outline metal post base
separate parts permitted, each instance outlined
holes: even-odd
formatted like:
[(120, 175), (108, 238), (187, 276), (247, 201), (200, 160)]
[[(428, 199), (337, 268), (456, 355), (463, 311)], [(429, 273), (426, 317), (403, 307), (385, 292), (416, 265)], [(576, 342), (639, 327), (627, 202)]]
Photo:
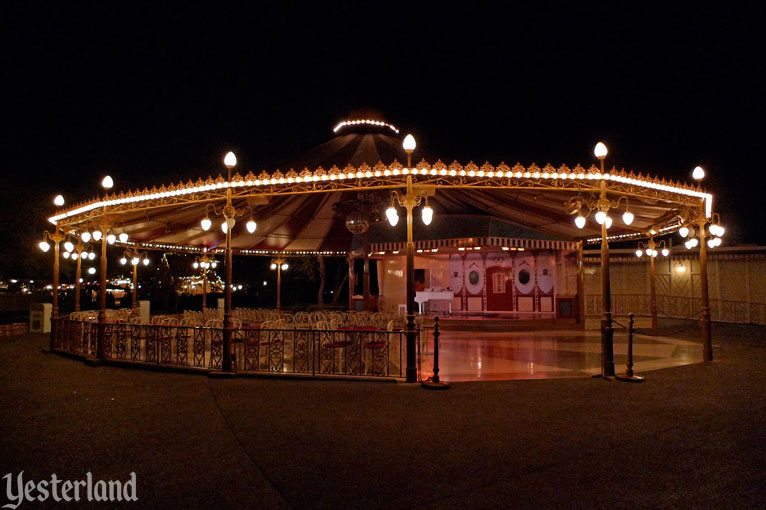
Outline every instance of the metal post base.
[(629, 375), (625, 374), (627, 375), (616, 375), (615, 378), (622, 381), (629, 382), (644, 382), (644, 377), (635, 375)]
[(601, 374), (596, 374), (592, 375), (592, 378), (601, 378), (607, 381), (611, 381), (612, 380), (611, 377), (606, 376)]
[(450, 389), (450, 384), (442, 381), (437, 381), (427, 380), (422, 382), (423, 388), (433, 390), (441, 390)]

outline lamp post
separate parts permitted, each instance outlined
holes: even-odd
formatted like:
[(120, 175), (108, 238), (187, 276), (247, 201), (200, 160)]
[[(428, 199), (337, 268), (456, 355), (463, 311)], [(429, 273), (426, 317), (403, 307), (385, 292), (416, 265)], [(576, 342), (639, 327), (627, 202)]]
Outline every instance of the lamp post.
[(147, 252), (139, 252), (137, 248), (131, 248), (126, 250), (120, 261), (121, 265), (125, 265), (129, 262), (133, 266), (132, 285), (132, 313), (135, 315), (138, 309), (138, 304), (137, 299), (138, 295), (137, 291), (138, 287), (137, 276), (137, 268), (140, 262), (147, 267), (150, 262)]
[[(252, 213), (250, 206), (240, 209), (235, 208), (232, 204), (231, 177), (231, 172), (238, 162), (234, 152), (228, 152), (223, 160), (227, 170), (226, 193), (226, 201), (224, 207), (218, 211), (213, 204), (206, 205), (206, 215), (201, 222), (201, 226), (205, 231), (209, 230), (212, 224), (208, 214), (209, 209), (212, 208), (214, 213), (224, 216), (224, 222), (220, 225), (226, 236), (225, 261), (226, 269), (225, 278), (223, 337), (223, 349), (222, 372), (227, 373), (232, 372), (231, 345), (233, 326), (231, 301), (232, 269), (232, 254), (231, 241), (232, 231), (236, 223), (236, 218), (242, 215), (248, 210)], [(254, 233), (257, 225), (252, 216), (245, 226), (250, 234)]]
[[(407, 313), (406, 337), (407, 341), (406, 350), (406, 382), (417, 382), (415, 323), (414, 317), (415, 309), (413, 221), (412, 209), (420, 204), (423, 198), (434, 192), (425, 188), (417, 189), (413, 187), (411, 172), (411, 156), (416, 146), (415, 138), (409, 133), (403, 141), (403, 148), (407, 154), (407, 167), (406, 190), (403, 196), (396, 191), (392, 192), (392, 202), (386, 213), (389, 223), (394, 227), (398, 222), (398, 214), (394, 206), (394, 201), (407, 210), (406, 276)], [(426, 202), (422, 215), (423, 220), (426, 225), (430, 224), (434, 212)]]
[(58, 298), (59, 276), (59, 264), (60, 242), (65, 238), (57, 226), (52, 235), (47, 231), (44, 232), (44, 239), (38, 246), (45, 252), (49, 251), (50, 247), (47, 241), (49, 240), (53, 242), (54, 252), (52, 294), (52, 305), (50, 347), (52, 350), (55, 346), (56, 332), (56, 326), (58, 315)]
[[(606, 180), (601, 178), (601, 190), (596, 219), (601, 225), (601, 267), (602, 301), (601, 336), (602, 348), (602, 377), (611, 377), (615, 376), (613, 345), (613, 332), (611, 306), (611, 297), (609, 267), (609, 250), (607, 238), (607, 228), (611, 222), (607, 213), (610, 205), (606, 192)], [(605, 159), (608, 152), (604, 143), (598, 142), (594, 150), (595, 155), (600, 161), (601, 173), (602, 177), (605, 172)]]
[(665, 245), (665, 239), (657, 243), (654, 239), (654, 235), (657, 231), (653, 226), (650, 230), (650, 236), (647, 244), (639, 243), (639, 247), (636, 251), (636, 255), (640, 258), (645, 253), (649, 257), (650, 263), (650, 303), (651, 325), (651, 334), (655, 337), (658, 333), (657, 308), (656, 293), (656, 274), (655, 259), (659, 253), (656, 249), (661, 247), (661, 254), (666, 257), (670, 254), (670, 250)]
[(90, 260), (95, 260), (95, 254), (92, 250), (88, 252), (85, 251), (85, 246), (78, 236), (78, 241), (76, 247), (70, 242), (64, 243), (65, 249), (63, 256), (72, 260), (76, 260), (75, 288), (74, 305), (74, 311), (80, 311), (81, 274), (82, 262), (83, 258), (87, 258)]
[(270, 266), (271, 270), (277, 270), (277, 297), (276, 306), (278, 312), (281, 308), (281, 271), (289, 269), (289, 264), (280, 256), (274, 259), (273, 258)]
[(207, 279), (207, 273), (209, 268), (215, 269), (217, 266), (217, 262), (214, 257), (209, 257), (207, 253), (207, 248), (204, 248), (203, 254), (201, 258), (199, 256), (195, 257), (194, 263), (192, 264), (195, 269), (201, 268), (202, 272), (203, 282), (202, 306), (203, 313), (206, 309)]

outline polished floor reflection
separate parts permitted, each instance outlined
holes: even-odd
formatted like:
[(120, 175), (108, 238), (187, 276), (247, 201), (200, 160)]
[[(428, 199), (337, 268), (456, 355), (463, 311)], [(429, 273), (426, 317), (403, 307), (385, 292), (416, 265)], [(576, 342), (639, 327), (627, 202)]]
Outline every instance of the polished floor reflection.
[[(494, 332), (446, 331), (441, 333), (440, 354), (440, 377), (448, 381), (499, 380), (583, 377), (601, 373), (601, 344), (599, 331), (558, 331)], [(633, 370), (638, 374), (646, 371), (694, 363), (702, 362), (702, 346), (698, 343), (666, 337), (652, 337), (635, 335), (633, 349)], [(624, 373), (628, 350), (627, 335), (615, 333), (614, 346), (616, 374)], [(427, 345), (421, 346), (422, 374), (425, 379), (432, 375), (433, 361), (433, 338), (429, 335)]]

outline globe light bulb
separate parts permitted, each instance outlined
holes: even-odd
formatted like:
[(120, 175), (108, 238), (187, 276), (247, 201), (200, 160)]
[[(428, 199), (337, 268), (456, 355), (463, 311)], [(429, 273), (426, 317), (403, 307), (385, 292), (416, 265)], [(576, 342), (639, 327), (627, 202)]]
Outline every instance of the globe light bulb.
[(113, 245), (116, 241), (116, 235), (111, 233), (107, 235), (107, 240), (108, 244)]
[(422, 210), (422, 220), (425, 225), (430, 225), (432, 221), (433, 217), (433, 210), (430, 206), (426, 205)]
[(613, 221), (611, 217), (610, 216), (606, 216), (605, 221), (606, 229), (609, 229), (611, 226)]
[(70, 253), (65, 251), (62, 253), (62, 257), (66, 259), (68, 259), (70, 257)]
[(76, 252), (72, 252), (71, 254), (71, 258), (72, 260), (76, 260), (80, 257), (79, 256)]
[(678, 231), (679, 235), (683, 238), (685, 238), (687, 237), (689, 233), (689, 229), (687, 227), (683, 226)]
[(93, 267), (92, 267), (88, 269), (88, 273), (92, 275), (94, 275), (96, 273), (96, 269)]
[(643, 253), (644, 252), (640, 249), (637, 249), (635, 253), (638, 258), (642, 257)]
[(704, 169), (702, 167), (698, 166), (696, 167), (695, 167), (692, 173), (692, 177), (696, 180), (699, 181), (703, 179), (704, 179), (705, 175)]
[(228, 225), (226, 221), (225, 221), (221, 223), (221, 230), (226, 234), (228, 230)]
[(110, 189), (112, 188), (114, 184), (113, 180), (111, 176), (108, 175), (103, 178), (101, 184), (104, 189)]
[(716, 238), (711, 238), (707, 240), (707, 244), (709, 248), (713, 248), (716, 246), (715, 239)]
[(598, 142), (595, 147), (594, 150), (594, 154), (598, 159), (602, 159), (606, 157), (608, 153), (608, 151), (606, 145), (602, 142)]
[(92, 237), (95, 241), (99, 241), (101, 240), (103, 235), (101, 231), (99, 230), (95, 230), (92, 235)]
[(662, 253), (662, 255), (666, 257), (670, 254), (670, 250), (667, 248), (663, 248)]
[(651, 256), (654, 258), (656, 258), (658, 256), (658, 252), (656, 250), (652, 250), (652, 252)]
[(212, 221), (208, 218), (210, 217), (206, 217), (201, 220), (201, 227), (204, 231), (208, 231), (211, 227), (212, 225)]
[(586, 218), (580, 214), (574, 220), (576, 226), (581, 229), (585, 227), (586, 222)]
[(150, 262), (150, 259), (148, 258), (144, 258), (143, 257), (142, 262), (145, 266), (148, 266)]
[(233, 168), (237, 163), (237, 159), (234, 153), (233, 152), (229, 152), (225, 155), (224, 162), (225, 166), (228, 168)]
[(133, 257), (131, 260), (131, 264), (134, 266), (138, 265), (138, 264), (140, 261), (141, 260), (137, 257)]
[(605, 212), (603, 211), (598, 211), (595, 216), (596, 221), (599, 225), (604, 224), (605, 220), (607, 216)]
[(687, 250), (692, 248), (691, 240), (687, 240), (686, 242), (685, 240), (684, 246), (685, 246)]
[(211, 265), (211, 266), (214, 270), (217, 266), (217, 262), (215, 261), (213, 261)]
[(283, 263), (281, 267), (281, 268), (283, 271), (288, 269), (289, 265), (287, 263)]
[(386, 210), (386, 215), (389, 222), (392, 227), (397, 225), (399, 218), (397, 210), (392, 206)]
[(44, 252), (48, 252), (50, 249), (50, 245), (45, 241), (41, 241), (39, 244), (39, 248)]
[(249, 233), (251, 234), (255, 232), (257, 227), (257, 226), (256, 222), (252, 219), (250, 219), (246, 224), (246, 228)]
[(121, 265), (125, 265), (127, 263), (127, 259), (125, 257), (121, 257), (119, 261)]
[(194, 269), (198, 269), (199, 267), (199, 263), (195, 261), (193, 264), (192, 263)]
[(70, 252), (71, 252), (74, 250), (74, 246), (72, 242), (68, 241), (67, 240), (64, 244), (65, 251)]
[(722, 239), (719, 237), (717, 237), (715, 238), (716, 246), (720, 246), (722, 243)]
[(59, 207), (63, 206), (65, 202), (63, 195), (60, 194), (56, 196), (53, 201), (54, 205), (55, 205)]
[(90, 232), (86, 231), (84, 232), (82, 232), (80, 236), (82, 240), (82, 241), (86, 243), (90, 241), (91, 237), (91, 236)]
[(625, 211), (625, 212), (622, 217), (625, 225), (631, 225), (634, 219), (634, 214), (629, 211)]
[(129, 237), (127, 233), (123, 232), (124, 233), (120, 233), (118, 237), (119, 237), (120, 242), (126, 243), (128, 241)]
[(411, 152), (415, 150), (416, 146), (416, 142), (414, 136), (411, 134), (409, 134), (404, 138), (402, 146), (406, 152)]
[(276, 270), (277, 266), (277, 264), (276, 263), (272, 263), (270, 266), (271, 270)]
[(94, 252), (89, 252), (87, 255), (88, 259), (90, 260), (94, 260), (96, 256)]

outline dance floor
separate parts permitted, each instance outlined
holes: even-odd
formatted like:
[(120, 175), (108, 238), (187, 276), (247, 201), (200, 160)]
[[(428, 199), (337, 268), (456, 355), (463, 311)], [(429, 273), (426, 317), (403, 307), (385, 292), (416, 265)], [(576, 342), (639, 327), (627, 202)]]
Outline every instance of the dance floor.
[[(510, 380), (525, 379), (586, 377), (601, 373), (601, 344), (599, 331), (549, 331), (509, 332), (444, 331), (441, 335), (440, 352), (440, 378), (447, 381)], [(698, 343), (672, 338), (635, 335), (633, 349), (634, 372), (638, 374), (645, 371), (702, 362), (702, 346)], [(628, 350), (627, 335), (615, 333), (614, 339), (615, 369), (617, 374), (624, 373)], [(433, 365), (433, 337), (428, 339), (427, 349), (422, 348), (421, 357), (423, 378), (431, 377)]]

